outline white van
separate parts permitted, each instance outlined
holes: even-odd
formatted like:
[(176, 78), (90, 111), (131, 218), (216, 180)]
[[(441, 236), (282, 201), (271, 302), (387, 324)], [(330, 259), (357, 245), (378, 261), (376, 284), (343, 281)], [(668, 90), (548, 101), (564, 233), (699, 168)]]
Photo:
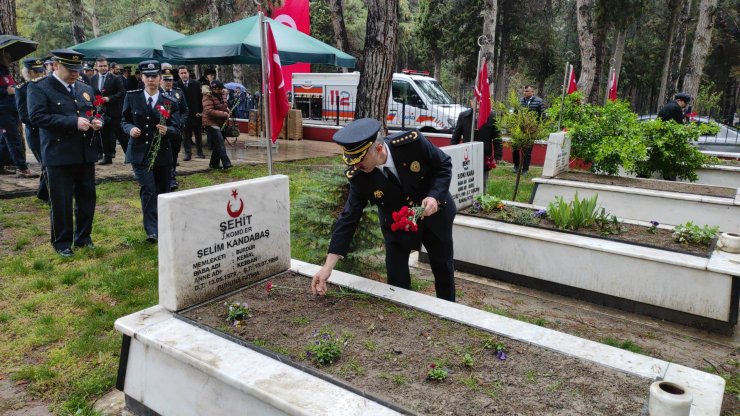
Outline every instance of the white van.
[[(459, 113), (469, 108), (454, 103), (448, 92), (433, 78), (410, 70), (402, 73), (394, 73), (392, 83), (387, 120), (387, 126), (397, 128), (417, 128), (423, 131), (439, 131), (448, 132), (454, 129)], [(354, 119), (358, 83), (359, 85), (360, 72), (350, 73), (294, 73), (292, 80), (292, 97), (294, 108), (302, 110), (303, 118), (330, 123), (345, 122)]]

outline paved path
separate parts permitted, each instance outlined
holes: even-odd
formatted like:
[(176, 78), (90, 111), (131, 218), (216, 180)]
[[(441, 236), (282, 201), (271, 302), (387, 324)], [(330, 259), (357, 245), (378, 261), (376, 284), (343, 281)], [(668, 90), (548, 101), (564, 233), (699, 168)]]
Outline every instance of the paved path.
[[(332, 143), (308, 140), (291, 141), (285, 140), (279, 140), (276, 148), (273, 152), (273, 162), (280, 162), (291, 161), (339, 154), (339, 147)], [(260, 146), (258, 139), (242, 133), (235, 145), (227, 145), (227, 151), (233, 164), (238, 165), (249, 164), (253, 165), (266, 163), (267, 159), (265, 145)], [(17, 178), (13, 175), (0, 175), (0, 199), (14, 198), (24, 196), (35, 195), (39, 179), (25, 179)], [(96, 182), (128, 180), (134, 180), (131, 166), (123, 163), (123, 154), (118, 146), (117, 156), (111, 165), (100, 166), (96, 164)], [(187, 175), (208, 170), (210, 151), (205, 149), (206, 159), (195, 158), (187, 162), (181, 161), (177, 169), (178, 175)], [(27, 159), (31, 170), (38, 173), (40, 169), (31, 152), (27, 150)], [(180, 160), (185, 153), (181, 149)]]

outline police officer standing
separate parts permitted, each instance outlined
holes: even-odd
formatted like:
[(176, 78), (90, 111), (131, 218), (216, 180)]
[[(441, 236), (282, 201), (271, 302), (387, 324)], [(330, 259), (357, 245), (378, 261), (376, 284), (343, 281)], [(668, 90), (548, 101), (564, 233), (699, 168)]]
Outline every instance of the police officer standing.
[(41, 156), (40, 139), (39, 129), (32, 124), (29, 115), (27, 101), (27, 91), (28, 83), (36, 80), (44, 76), (45, 72), (45, 68), (42, 60), (38, 58), (27, 58), (23, 62), (22, 76), (26, 82), (16, 85), (15, 99), (20, 117), (25, 126), (25, 135), (27, 144), (38, 163), (42, 166), (37, 197), (44, 201), (48, 201), (48, 191), (46, 185), (46, 175)]
[[(347, 254), (351, 240), (360, 221), (364, 209), (368, 202), (377, 205), (379, 221), (385, 242), (388, 284), (410, 290), (410, 277), (408, 263), (410, 251), (419, 249), (419, 245), (423, 244), (429, 253), (430, 263), (435, 279), (436, 297), (451, 301), (455, 300), (452, 223), (456, 214), (456, 207), (449, 192), (452, 170), (451, 158), (432, 144), (417, 130), (400, 132), (385, 138), (378, 134), (382, 125), (376, 120), (365, 118), (351, 122), (333, 136), (333, 140), (343, 148), (343, 161), (349, 166), (345, 174), (349, 180), (349, 193), (343, 211), (334, 225), (325, 264), (312, 278), (312, 291), (316, 294), (326, 294), (326, 284), (336, 263)], [(404, 206), (422, 206), (423, 212), (417, 232), (393, 231), (390, 226), (393, 222), (392, 214), (399, 211)]]
[[(140, 195), (143, 217), (143, 222), (148, 242), (158, 242), (158, 221), (157, 196), (170, 191), (170, 180), (172, 160), (171, 141), (180, 134), (180, 116), (177, 102), (166, 95), (160, 90), (161, 66), (157, 60), (148, 60), (138, 64), (146, 88), (128, 92), (124, 100), (122, 125), (125, 133), (130, 136), (126, 158), (126, 163), (131, 163), (135, 177), (140, 186)], [(170, 114), (162, 125), (160, 108), (164, 108)]]
[[(162, 75), (161, 86), (164, 94), (171, 99), (177, 102), (180, 115), (181, 124), (179, 126), (181, 133), (184, 126), (184, 122), (188, 116), (188, 106), (183, 92), (180, 88), (173, 87), (174, 83), (174, 71), (170, 68), (162, 69)], [(172, 138), (172, 168), (170, 182), (170, 190), (176, 190), (179, 186), (176, 177), (176, 170), (178, 155), (181, 148), (182, 140), (182, 134)]]
[(96, 58), (96, 66), (97, 74), (91, 78), (91, 84), (96, 95), (102, 96), (104, 102), (103, 109), (106, 121), (106, 125), (103, 129), (100, 134), (102, 145), (100, 150), (104, 158), (98, 164), (103, 165), (111, 164), (116, 152), (116, 138), (119, 142), (125, 153), (128, 142), (127, 138), (123, 135), (118, 133), (118, 129), (120, 129), (122, 104), (126, 91), (119, 77), (109, 71), (107, 59), (103, 57)]
[(685, 120), (684, 109), (691, 100), (691, 96), (686, 93), (677, 93), (672, 101), (669, 102), (658, 111), (658, 116), (663, 122), (672, 120), (679, 124), (684, 124)]
[(19, 129), (20, 119), (16, 104), (15, 93), (15, 81), (10, 72), (11, 57), (5, 53), (4, 49), (0, 49), (0, 131), (5, 130), (4, 134), (0, 134), (0, 160), (5, 160), (8, 154), (16, 168), (16, 176), (23, 178), (36, 178), (38, 175), (30, 171), (26, 162), (25, 146), (22, 139)]
[(98, 119), (90, 120), (84, 116), (87, 111), (92, 109), (93, 89), (78, 80), (84, 55), (70, 49), (52, 50), (54, 73), (28, 85), (28, 109), (31, 123), (40, 129), (41, 157), (47, 171), (51, 222), (51, 241), (58, 254), (64, 257), (73, 256), (72, 246), (93, 248), (91, 234), (96, 200), (94, 164), (97, 156), (92, 137), (94, 130), (101, 130), (103, 122)]

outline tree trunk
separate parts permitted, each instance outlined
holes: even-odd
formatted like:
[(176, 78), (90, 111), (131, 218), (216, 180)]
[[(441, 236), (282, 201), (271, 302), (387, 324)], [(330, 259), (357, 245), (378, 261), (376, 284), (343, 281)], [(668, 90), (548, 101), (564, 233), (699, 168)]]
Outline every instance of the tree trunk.
[(398, 32), (399, 0), (367, 0), (367, 6), (368, 10), (364, 57), (364, 69), (361, 74), (357, 95), (356, 118), (370, 117), (380, 121), (385, 132), (388, 109), (388, 97), (390, 93), (393, 69), (395, 58)]
[(675, 38), (674, 47), (671, 53), (671, 60), (668, 78), (666, 96), (670, 97), (677, 93), (679, 88), (679, 83), (685, 47), (688, 24), (690, 20), (691, 6), (692, 0), (682, 0), (681, 12), (678, 25), (675, 29), (676, 33)]
[(709, 49), (715, 18), (717, 8), (718, 0), (701, 0), (699, 7), (699, 15), (692, 48), (691, 56), (683, 83), (683, 90), (695, 99), (697, 97), (704, 66)]
[(578, 89), (584, 96), (588, 102), (592, 102), (589, 98), (593, 89), (596, 76), (597, 62), (597, 55), (594, 40), (593, 15), (593, 0), (576, 0), (577, 16), (577, 22), (579, 46), (581, 57), (581, 71), (578, 83)]
[(337, 42), (337, 48), (351, 55), (351, 51), (344, 19), (343, 12), (342, 0), (328, 0), (328, 5), (331, 12), (332, 25), (334, 30), (335, 38)]
[(680, 1), (678, 0), (673, 0), (668, 4), (671, 9), (671, 18), (668, 25), (667, 33), (669, 33), (669, 37), (664, 56), (664, 61), (661, 78), (660, 89), (658, 97), (658, 107), (662, 106), (665, 102), (666, 92), (670, 67), (670, 62), (671, 52), (673, 49), (673, 45), (676, 35), (675, 28), (678, 22), (680, 7), (679, 9)]
[[(207, 6), (208, 4), (209, 30), (220, 26), (220, 15), (218, 6), (218, 2), (215, 0), (208, 0)], [(221, 65), (216, 65), (215, 68), (217, 72), (217, 78), (221, 79), (223, 76), (223, 69)]]
[(442, 54), (439, 48), (435, 48), (432, 52), (433, 66), (433, 76), (436, 80), (440, 81), (441, 73), (442, 58)]
[(87, 40), (85, 35), (84, 26), (84, 10), (82, 0), (70, 0), (71, 9), (72, 31), (73, 39), (76, 44), (84, 42)]
[(96, 38), (100, 36), (100, 23), (95, 9), (93, 9), (91, 13), (90, 19), (94, 37)]
[(487, 72), (489, 75), (489, 81), (490, 83), (491, 76), (494, 72), (493, 59), (495, 55), (495, 39), (497, 23), (497, 0), (485, 0), (482, 13), (483, 17), (483, 26), (482, 35), (487, 37), (487, 41), (482, 44), (481, 48), (483, 57), (486, 59), (487, 65)]
[(502, 45), (509, 45), (511, 37), (511, 31), (510, 20), (507, 14), (511, 13), (511, 3), (507, 0), (502, 0), (500, 6), (497, 11), (497, 35), (494, 40), (494, 43), (497, 47), (495, 51), (495, 70), (490, 73), (495, 74), (494, 84), (494, 99), (497, 101), (502, 101), (506, 98), (507, 92), (508, 78), (507, 64), (508, 56), (508, 48), (502, 47)]

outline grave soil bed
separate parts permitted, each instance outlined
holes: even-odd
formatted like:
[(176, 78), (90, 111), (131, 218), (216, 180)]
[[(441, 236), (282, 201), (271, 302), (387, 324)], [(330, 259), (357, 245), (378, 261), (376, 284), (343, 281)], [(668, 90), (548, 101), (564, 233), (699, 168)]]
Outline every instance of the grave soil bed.
[(553, 222), (546, 218), (532, 217), (533, 224), (523, 224), (512, 220), (512, 216), (518, 211), (536, 211), (528, 208), (506, 206), (501, 210), (497, 210), (490, 212), (479, 211), (472, 207), (462, 211), (462, 214), (509, 223), (557, 231), (572, 234), (623, 242), (658, 249), (666, 250), (709, 258), (713, 252), (717, 238), (713, 239), (709, 245), (689, 244), (684, 244), (674, 241), (671, 230), (657, 228), (654, 233), (648, 231), (650, 227), (621, 222), (621, 232), (617, 234), (609, 234), (605, 235), (595, 226), (587, 228), (581, 228), (576, 231), (558, 229)]
[[(185, 317), (254, 346), (279, 354), (295, 365), (319, 370), (324, 377), (416, 414), (436, 415), (525, 414), (573, 415), (638, 415), (646, 402), (650, 380), (629, 375), (528, 344), (515, 341), (380, 299), (331, 285), (326, 297), (316, 297), (309, 292), (310, 281), (307, 277), (288, 272), (269, 279), (273, 286), (268, 296), (264, 281), (218, 300), (183, 312)], [(341, 355), (333, 364), (319, 365), (307, 355), (307, 349), (322, 337), (322, 333), (335, 333), (345, 344)], [(225, 302), (247, 302), (251, 316), (236, 326), (227, 323)], [(432, 362), (450, 372), (445, 381), (431, 381), (426, 378)], [(505, 360), (498, 359), (494, 349), (485, 349), (486, 340), (491, 344), (502, 342), (508, 356)], [(465, 353), (473, 357), (472, 368), (462, 364)]]
[(572, 171), (558, 174), (556, 179), (570, 180), (574, 181), (628, 187), (662, 191), (693, 194), (734, 199), (737, 193), (736, 189), (730, 188), (689, 183), (657, 180), (650, 180), (618, 176), (599, 175), (591, 173), (578, 171)]

